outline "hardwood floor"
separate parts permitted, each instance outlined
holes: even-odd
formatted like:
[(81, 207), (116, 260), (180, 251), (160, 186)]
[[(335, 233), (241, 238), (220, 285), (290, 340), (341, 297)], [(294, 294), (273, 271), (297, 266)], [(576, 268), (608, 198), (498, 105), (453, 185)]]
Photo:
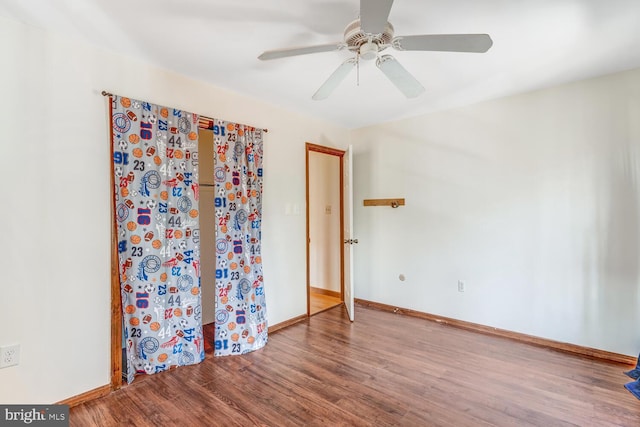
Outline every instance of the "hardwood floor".
[(341, 305), (270, 335), (268, 344), (264, 349), (243, 356), (214, 358), (209, 354), (203, 363), (158, 374), (99, 399), (70, 409), (71, 426), (107, 426), (126, 425), (149, 426), (246, 426), (250, 425), (289, 426), (311, 425), (348, 426), (640, 426), (640, 402), (623, 388), (623, 384), (631, 380), (622, 373), (630, 366), (602, 362), (392, 313), (356, 306), (356, 322), (350, 323)]
[(318, 293), (311, 291), (310, 294), (310, 316), (337, 306), (341, 304), (341, 301), (339, 297)]

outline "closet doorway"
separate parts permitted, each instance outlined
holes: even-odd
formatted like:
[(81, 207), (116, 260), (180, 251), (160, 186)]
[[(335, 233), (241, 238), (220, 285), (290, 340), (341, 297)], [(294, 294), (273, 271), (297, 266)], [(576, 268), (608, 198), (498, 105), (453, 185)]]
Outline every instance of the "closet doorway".
[(201, 285), (202, 324), (205, 331), (205, 345), (213, 345), (215, 313), (215, 273), (216, 269), (215, 224), (216, 220), (215, 211), (214, 146), (214, 135), (212, 130), (200, 128), (199, 133), (198, 161), (199, 165), (199, 183), (200, 237)]
[(342, 304), (344, 300), (343, 251), (342, 236), (343, 220), (342, 165), (344, 151), (307, 143), (306, 152), (307, 185), (306, 189), (307, 199), (307, 314), (310, 316)]
[[(115, 227), (114, 204), (111, 208), (112, 235), (111, 242), (111, 390), (117, 390), (126, 384), (125, 341), (123, 337), (123, 321), (119, 270), (117, 232)], [(212, 352), (214, 347), (215, 317), (215, 277), (216, 261), (215, 238), (215, 226), (200, 226), (201, 290), (201, 305), (205, 352)], [(199, 166), (199, 207), (201, 224), (215, 224), (214, 198), (215, 194), (214, 165), (214, 136), (212, 130), (199, 128), (198, 156)], [(111, 187), (116, 186), (111, 172)]]

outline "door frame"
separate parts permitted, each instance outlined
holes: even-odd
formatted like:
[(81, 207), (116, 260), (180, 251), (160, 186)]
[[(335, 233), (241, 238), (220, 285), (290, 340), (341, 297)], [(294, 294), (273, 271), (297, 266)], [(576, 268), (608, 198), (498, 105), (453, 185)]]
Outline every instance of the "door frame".
[[(110, 329), (111, 335), (110, 364), (111, 377), (110, 382), (112, 392), (122, 387), (122, 354), (123, 319), (121, 293), (120, 278), (120, 267), (118, 253), (117, 224), (115, 216), (116, 197), (115, 193), (118, 189), (116, 187), (114, 170), (115, 171), (113, 147), (113, 127), (109, 125), (110, 129), (110, 137), (109, 141), (110, 151), (110, 189), (111, 193), (110, 202), (111, 253), (111, 270), (110, 279), (111, 299), (110, 303), (111, 321)], [(109, 121), (113, 113), (113, 98), (109, 96)]]
[(306, 142), (305, 147), (306, 197), (306, 280), (307, 302), (307, 317), (310, 317), (310, 286), (310, 237), (309, 233), (310, 229), (310, 213), (309, 204), (310, 200), (309, 181), (309, 163), (310, 153), (313, 152), (339, 157), (339, 192), (340, 206), (339, 210), (340, 214), (340, 245), (339, 249), (340, 257), (340, 299), (344, 305), (344, 253), (343, 249), (344, 233), (344, 193), (343, 189), (344, 173), (344, 164), (343, 159), (346, 152), (347, 151)]

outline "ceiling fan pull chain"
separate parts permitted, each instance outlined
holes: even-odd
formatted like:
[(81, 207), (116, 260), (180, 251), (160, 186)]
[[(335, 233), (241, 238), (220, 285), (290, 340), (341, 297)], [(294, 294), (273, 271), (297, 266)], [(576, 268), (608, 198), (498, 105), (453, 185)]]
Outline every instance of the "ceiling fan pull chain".
[(359, 70), (360, 56), (358, 52), (357, 54), (356, 63), (357, 71), (356, 69), (357, 81), (357, 85), (359, 88)]

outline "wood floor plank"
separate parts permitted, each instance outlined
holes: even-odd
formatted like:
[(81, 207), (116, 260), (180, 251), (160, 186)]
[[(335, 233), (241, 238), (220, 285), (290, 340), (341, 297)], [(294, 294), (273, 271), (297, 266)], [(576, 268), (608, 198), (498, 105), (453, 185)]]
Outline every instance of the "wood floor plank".
[(313, 315), (334, 307), (341, 304), (341, 300), (338, 296), (330, 295), (324, 293), (316, 292), (312, 287), (310, 294), (310, 314)]
[[(623, 373), (629, 366), (612, 362), (605, 362), (452, 327), (421, 319), (357, 306), (356, 322), (350, 322), (342, 305), (270, 334), (268, 346), (258, 351), (237, 357), (214, 357), (209, 353), (203, 363), (153, 375), (102, 398), (73, 407), (70, 413), (72, 426), (163, 426), (178, 425), (201, 426), (300, 426), (546, 426), (640, 426), (640, 402), (622, 387), (629, 379)], [(211, 332), (204, 332), (208, 340), (213, 340)]]

